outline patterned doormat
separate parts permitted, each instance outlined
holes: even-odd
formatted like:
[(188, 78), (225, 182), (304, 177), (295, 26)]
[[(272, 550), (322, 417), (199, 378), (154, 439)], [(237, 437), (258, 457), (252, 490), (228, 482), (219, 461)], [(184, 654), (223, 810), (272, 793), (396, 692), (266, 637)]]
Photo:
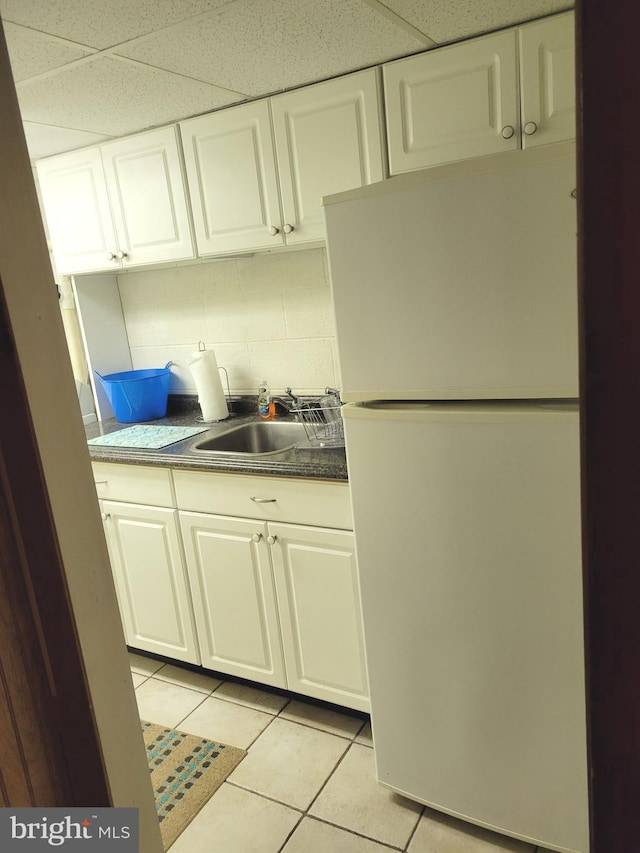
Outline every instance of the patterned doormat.
[(212, 741), (145, 721), (141, 721), (163, 844), (166, 851), (246, 754), (245, 750)]

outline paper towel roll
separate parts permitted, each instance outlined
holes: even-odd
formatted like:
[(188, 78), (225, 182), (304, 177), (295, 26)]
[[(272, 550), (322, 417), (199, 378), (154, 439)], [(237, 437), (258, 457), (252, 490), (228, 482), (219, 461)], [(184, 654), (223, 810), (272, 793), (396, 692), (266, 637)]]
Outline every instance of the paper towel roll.
[(204, 349), (193, 353), (188, 365), (193, 375), (198, 393), (198, 399), (202, 412), (203, 421), (219, 421), (227, 418), (229, 414), (226, 400), (221, 381), (215, 354), (212, 350)]

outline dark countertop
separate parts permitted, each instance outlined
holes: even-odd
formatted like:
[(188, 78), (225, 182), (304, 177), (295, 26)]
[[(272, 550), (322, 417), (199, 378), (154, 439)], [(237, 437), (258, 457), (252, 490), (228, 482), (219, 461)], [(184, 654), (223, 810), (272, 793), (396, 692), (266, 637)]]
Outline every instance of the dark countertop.
[[(194, 450), (194, 444), (243, 423), (259, 420), (256, 413), (256, 404), (252, 401), (240, 400), (231, 404), (232, 413), (228, 419), (215, 424), (207, 424), (207, 431), (157, 450), (108, 447), (88, 445), (91, 461), (152, 465), (186, 469), (332, 480), (348, 480), (345, 449), (336, 447), (321, 448), (301, 445), (283, 452), (259, 456), (246, 454), (206, 453)], [(171, 395), (166, 417), (148, 422), (155, 425), (188, 426), (205, 426), (196, 419), (202, 414), (196, 400), (189, 395)], [(90, 439), (132, 426), (112, 419), (85, 426), (86, 438)], [(275, 419), (282, 421), (295, 421), (292, 415), (281, 413), (279, 409)]]

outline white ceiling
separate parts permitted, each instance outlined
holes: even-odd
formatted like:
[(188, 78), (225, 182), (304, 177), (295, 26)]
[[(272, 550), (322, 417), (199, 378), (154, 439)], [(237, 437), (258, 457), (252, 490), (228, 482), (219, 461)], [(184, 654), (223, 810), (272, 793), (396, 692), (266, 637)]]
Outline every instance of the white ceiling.
[(0, 9), (31, 157), (35, 159), (170, 122), (253, 98), (300, 86), (468, 37), (572, 8), (572, 0), (323, 0), (0, 0)]

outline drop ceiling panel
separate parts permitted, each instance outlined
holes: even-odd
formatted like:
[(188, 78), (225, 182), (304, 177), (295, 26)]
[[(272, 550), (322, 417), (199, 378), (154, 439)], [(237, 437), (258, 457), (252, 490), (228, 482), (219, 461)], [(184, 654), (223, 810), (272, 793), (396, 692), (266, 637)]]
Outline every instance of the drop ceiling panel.
[(444, 43), (491, 31), (572, 8), (575, 4), (570, 0), (489, 0), (471, 2), (467, 0), (409, 0), (384, 0), (384, 5), (437, 42)]
[(46, 125), (36, 124), (24, 121), (23, 125), (28, 149), (31, 159), (38, 159), (74, 149), (88, 146), (108, 140), (112, 137), (94, 133)]
[(101, 56), (51, 77), (17, 85), (18, 97), (23, 120), (45, 124), (49, 124), (114, 136), (126, 135), (147, 127), (168, 123), (245, 99), (241, 93), (227, 91), (208, 84), (171, 74), (146, 66), (108, 56)]
[(423, 49), (425, 44), (360, 0), (237, 0), (194, 22), (186, 22), (165, 32), (118, 50), (119, 54), (182, 74), (256, 96), (322, 79)]
[(92, 50), (58, 38), (21, 26), (5, 22), (4, 29), (14, 78), (17, 82), (56, 68), (91, 54)]
[(308, 84), (421, 51), (434, 44), (458, 40), (571, 8), (572, 0), (331, 0), (47, 0), (0, 0), (0, 16), (3, 20), (32, 158), (61, 150), (66, 150), (113, 136), (121, 136), (257, 97)]
[(105, 0), (36, 0), (0, 0), (0, 14), (3, 20), (23, 25), (97, 48), (105, 48), (146, 34), (224, 4), (230, 0)]

